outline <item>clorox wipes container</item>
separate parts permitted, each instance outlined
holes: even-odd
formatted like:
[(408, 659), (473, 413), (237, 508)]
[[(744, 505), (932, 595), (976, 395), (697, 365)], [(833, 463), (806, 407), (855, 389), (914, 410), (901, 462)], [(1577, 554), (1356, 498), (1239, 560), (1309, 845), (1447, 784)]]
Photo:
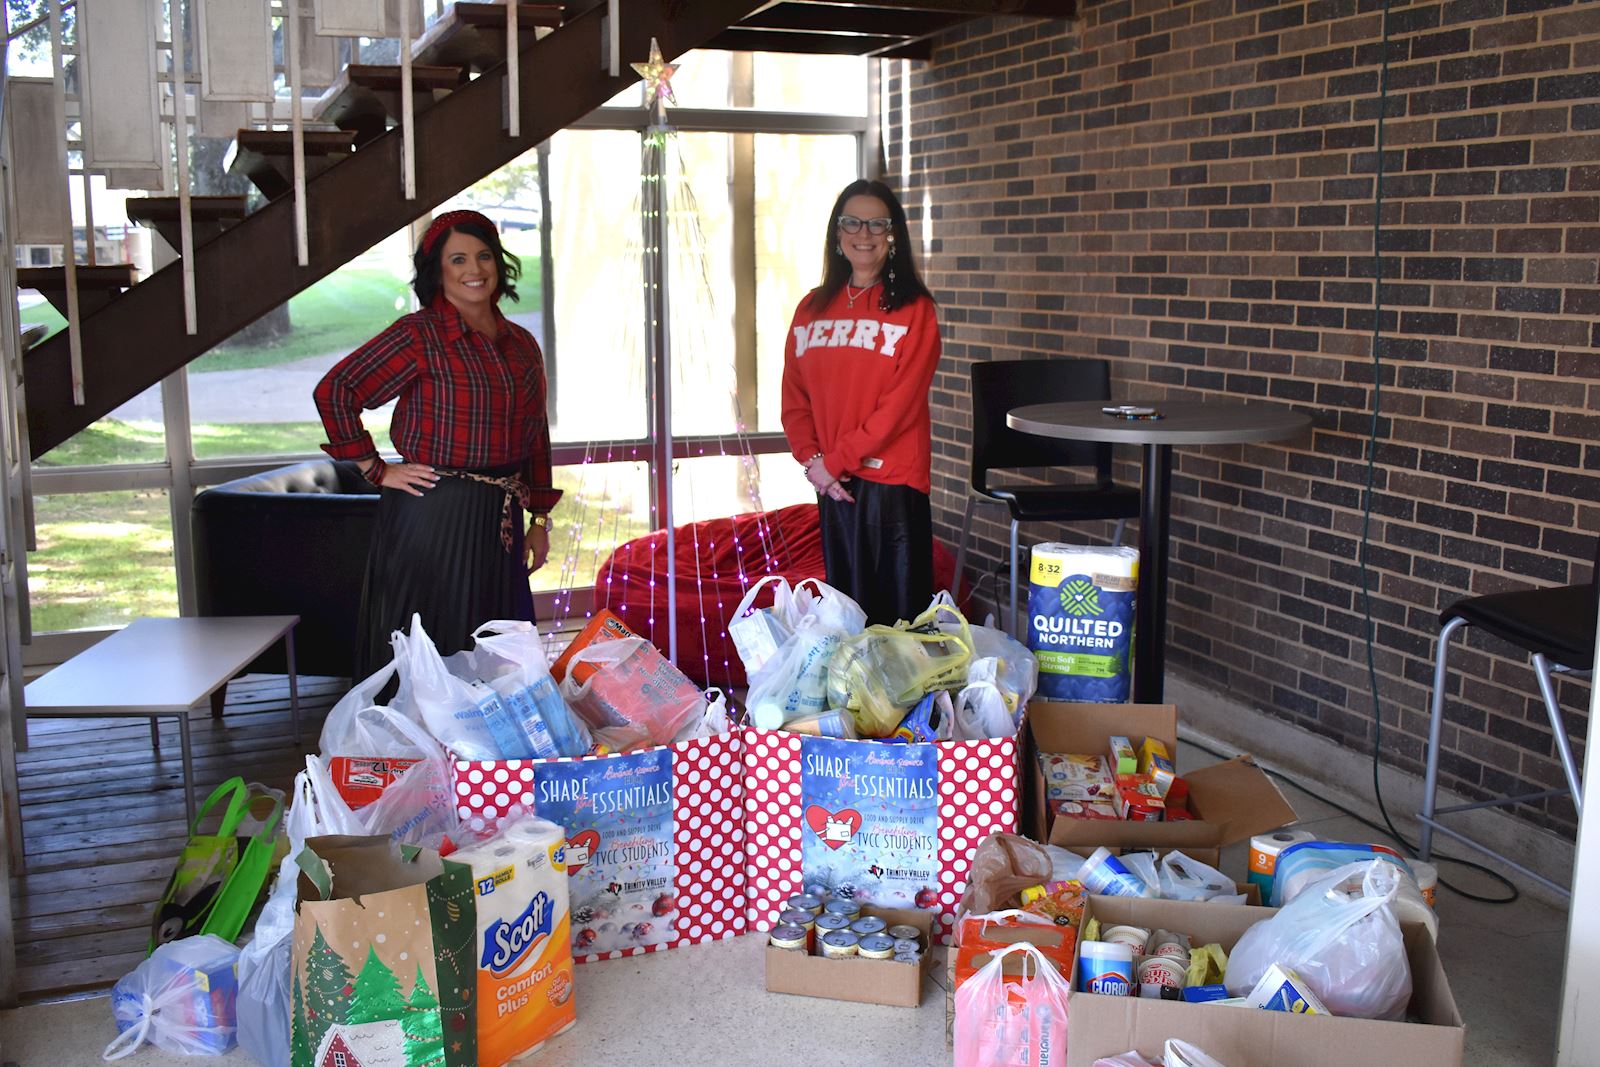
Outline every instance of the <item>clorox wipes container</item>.
[(1046, 543), (1032, 548), (1028, 602), (1027, 645), (1035, 654), (1039, 667), (1038, 695), (1046, 700), (1075, 702), (1127, 702), (1130, 690), (1130, 668), (1139, 555), (1135, 548), (1086, 546)]

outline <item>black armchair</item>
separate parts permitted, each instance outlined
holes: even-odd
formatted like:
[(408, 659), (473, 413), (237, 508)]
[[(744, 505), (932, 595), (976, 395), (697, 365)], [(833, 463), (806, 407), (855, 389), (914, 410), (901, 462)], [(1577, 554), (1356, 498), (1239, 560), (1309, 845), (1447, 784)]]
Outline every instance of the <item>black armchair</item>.
[[(302, 618), (295, 635), (297, 672), (309, 675), (349, 676), (352, 667), (362, 586), (380, 491), (362, 478), (355, 464), (331, 459), (307, 462), (218, 485), (195, 496), (191, 511), (195, 579), (201, 616), (297, 614)], [(276, 647), (257, 660), (250, 669), (268, 674), (286, 671), (282, 649)]]

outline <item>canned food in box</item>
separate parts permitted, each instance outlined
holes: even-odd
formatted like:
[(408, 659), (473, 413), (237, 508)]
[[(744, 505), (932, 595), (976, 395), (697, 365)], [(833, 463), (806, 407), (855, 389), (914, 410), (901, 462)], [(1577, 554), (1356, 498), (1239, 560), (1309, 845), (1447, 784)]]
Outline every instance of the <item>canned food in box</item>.
[(873, 916), (863, 916), (851, 922), (850, 929), (859, 936), (885, 933), (887, 924), (883, 919)]
[(917, 927), (907, 924), (898, 924), (890, 927), (885, 931), (896, 940), (910, 940), (916, 942), (920, 947), (921, 935)]
[(853, 920), (860, 915), (861, 905), (856, 901), (836, 898), (828, 900), (824, 906), (825, 910), (830, 913), (843, 915)]
[(786, 903), (786, 909), (801, 910), (808, 912), (814, 916), (821, 912), (823, 905), (821, 898), (803, 893), (790, 897)]
[(808, 931), (803, 927), (793, 924), (780, 924), (772, 930), (769, 943), (774, 947), (786, 950), (806, 952), (808, 944)]
[(836, 930), (846, 930), (850, 928), (851, 921), (847, 916), (826, 912), (815, 918), (814, 923), (819, 935)]
[(836, 930), (823, 935), (820, 941), (820, 949), (823, 956), (830, 959), (845, 959), (858, 955), (860, 937), (848, 930)]
[(863, 958), (877, 960), (891, 960), (895, 954), (895, 941), (886, 934), (880, 933), (874, 933), (861, 937), (858, 946), (859, 953)]

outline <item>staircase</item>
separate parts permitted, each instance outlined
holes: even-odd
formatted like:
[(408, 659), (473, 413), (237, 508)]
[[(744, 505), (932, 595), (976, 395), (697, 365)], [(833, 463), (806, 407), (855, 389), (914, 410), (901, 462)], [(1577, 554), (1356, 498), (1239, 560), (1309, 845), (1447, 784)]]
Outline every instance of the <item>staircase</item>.
[[(415, 114), (417, 198), (407, 202), (401, 193), (401, 134), (399, 128), (334, 133), (346, 149), (306, 182), (309, 263), (296, 264), (293, 196), (282, 195), (230, 226), (197, 231), (194, 258), (198, 333), (185, 334), (181, 263), (173, 263), (83, 315), (80, 328), (85, 404), (73, 404), (68, 340), (64, 331), (28, 351), (24, 370), (30, 450), (35, 459), (426, 212), (600, 106), (637, 78), (627, 64), (645, 59), (653, 36), (670, 57), (703, 45), (763, 5), (759, 0), (622, 0), (620, 16), (622, 76), (613, 79), (603, 65), (605, 4), (574, 13), (547, 37), (527, 43), (520, 53), (521, 136), (513, 139), (505, 133), (505, 66), (500, 62)], [(254, 151), (251, 176), (270, 183), (279, 170), (270, 138), (247, 138), (239, 152)], [(308, 162), (330, 154), (311, 147), (308, 135)]]

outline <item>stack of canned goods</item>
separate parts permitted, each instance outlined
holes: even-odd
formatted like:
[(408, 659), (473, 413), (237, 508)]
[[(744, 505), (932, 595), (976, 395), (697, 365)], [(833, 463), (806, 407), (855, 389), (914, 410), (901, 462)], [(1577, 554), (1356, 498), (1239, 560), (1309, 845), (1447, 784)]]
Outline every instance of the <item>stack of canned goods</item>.
[(831, 959), (855, 958), (920, 964), (924, 951), (919, 928), (909, 925), (890, 926), (881, 917), (861, 915), (861, 905), (853, 900), (830, 898), (825, 887), (808, 886), (806, 891), (789, 898), (770, 936), (770, 944), (781, 949), (813, 953)]

